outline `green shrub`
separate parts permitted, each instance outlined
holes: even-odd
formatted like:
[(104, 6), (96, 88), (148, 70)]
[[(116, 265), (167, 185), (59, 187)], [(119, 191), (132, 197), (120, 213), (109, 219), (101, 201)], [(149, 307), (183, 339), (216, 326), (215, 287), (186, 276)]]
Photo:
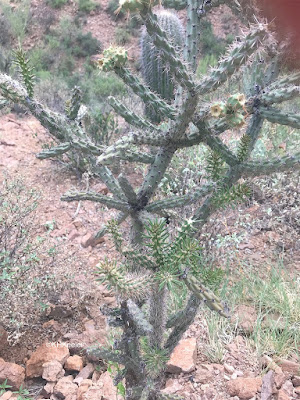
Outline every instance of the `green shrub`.
[(61, 8), (68, 3), (68, 0), (48, 0), (47, 3), (47, 4), (53, 8), (57, 9)]
[[(36, 215), (40, 194), (25, 183), (22, 177), (5, 177), (0, 184), (0, 310), (1, 320), (8, 329), (21, 329), (29, 325), (31, 326), (41, 317), (42, 305), (47, 305), (51, 294), (60, 292), (63, 286), (67, 287), (68, 276), (62, 268), (62, 259), (54, 243), (47, 234), (38, 237), (35, 230), (39, 224)], [(30, 317), (30, 325), (28, 322)]]
[(81, 12), (86, 13), (90, 13), (90, 12), (95, 10), (98, 6), (99, 5), (90, 0), (79, 0), (78, 3), (78, 10)]
[(115, 40), (118, 45), (122, 46), (129, 42), (131, 36), (128, 30), (124, 28), (120, 27), (118, 27), (115, 32)]
[(10, 28), (9, 29), (11, 34), (14, 39), (18, 39), (22, 43), (27, 32), (29, 24), (31, 18), (30, 7), (30, 3), (26, 0), (19, 3), (18, 7), (14, 8), (10, 7), (9, 5), (0, 3), (2, 11), (4, 18), (7, 22)]
[(4, 15), (0, 15), (0, 46), (9, 46), (11, 41), (12, 35), (11, 28), (8, 20)]

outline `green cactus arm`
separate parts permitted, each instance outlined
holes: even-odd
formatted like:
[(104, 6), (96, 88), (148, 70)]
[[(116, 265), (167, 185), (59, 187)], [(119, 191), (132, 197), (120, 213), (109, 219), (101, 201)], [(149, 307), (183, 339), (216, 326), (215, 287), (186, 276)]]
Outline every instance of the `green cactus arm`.
[(176, 149), (173, 145), (166, 147), (161, 147), (156, 155), (154, 162), (150, 166), (145, 178), (137, 194), (138, 205), (142, 208), (144, 208), (157, 188), (160, 182), (163, 177), (165, 172), (169, 165)]
[[(199, 229), (205, 224), (207, 220), (210, 216), (217, 208), (214, 200), (214, 194), (213, 192), (195, 212), (192, 218), (195, 228)], [(248, 145), (248, 152), (244, 156), (245, 161), (253, 149), (261, 131), (263, 119), (258, 113), (257, 115), (253, 115), (251, 120), (247, 128), (246, 134), (251, 138)], [(229, 189), (240, 179), (242, 175), (242, 171), (240, 165), (235, 165), (229, 169), (221, 185), (225, 185), (226, 188)]]
[(149, 164), (153, 163), (155, 157), (148, 153), (144, 153), (128, 148), (128, 143), (124, 144), (120, 142), (114, 146), (107, 148), (105, 152), (99, 156), (97, 160), (97, 164), (106, 165), (111, 164), (114, 160), (118, 159)]
[(117, 180), (114, 176), (109, 168), (101, 165), (96, 168), (97, 174), (106, 185), (109, 190), (113, 193), (115, 197), (122, 201), (126, 201), (126, 197), (121, 188), (118, 181)]
[(141, 129), (143, 128), (150, 129), (154, 131), (159, 131), (159, 128), (147, 120), (139, 116), (132, 111), (127, 108), (123, 104), (113, 97), (109, 96), (108, 101), (109, 103), (118, 114), (125, 119), (125, 121), (129, 123), (129, 124)]
[(35, 154), (38, 159), (45, 159), (55, 157), (59, 155), (61, 155), (67, 152), (71, 149), (71, 145), (68, 141), (67, 143), (62, 143), (59, 145), (58, 146), (47, 149), (44, 150), (39, 153)]
[(266, 27), (261, 24), (253, 27), (241, 42), (236, 42), (232, 47), (228, 54), (218, 63), (217, 67), (210, 71), (210, 76), (203, 79), (197, 86), (196, 90), (198, 94), (202, 95), (212, 91), (219, 87), (223, 83), (235, 72), (237, 71), (239, 67), (245, 63), (251, 54), (258, 48), (266, 33)]
[(197, 297), (204, 302), (204, 303), (209, 309), (218, 313), (222, 316), (227, 318), (229, 317), (227, 307), (221, 303), (220, 299), (210, 290), (203, 285), (199, 280), (190, 274), (187, 274), (187, 276), (183, 278), (185, 283), (189, 289)]
[(262, 116), (270, 122), (273, 123), (277, 123), (282, 125), (286, 125), (297, 129), (300, 129), (300, 114), (298, 114), (286, 113), (280, 110), (273, 108), (260, 107), (259, 110), (261, 116)]
[(86, 355), (89, 360), (95, 362), (101, 360), (105, 360), (115, 362), (122, 365), (127, 365), (127, 361), (126, 357), (119, 352), (111, 350), (109, 350), (103, 347), (90, 347), (86, 349)]
[(137, 335), (142, 336), (147, 336), (153, 332), (153, 328), (152, 326), (147, 320), (142, 310), (138, 307), (136, 303), (129, 299), (127, 302), (127, 304), (129, 316), (133, 323), (134, 323)]
[(72, 96), (70, 100), (66, 102), (66, 105), (65, 110), (68, 118), (72, 120), (74, 120), (77, 118), (79, 110), (81, 105), (82, 99), (82, 93), (80, 89), (81, 88), (75, 87), (74, 88), (72, 91)]
[(300, 169), (300, 153), (297, 153), (293, 155), (288, 155), (284, 157), (266, 161), (249, 162), (241, 164), (239, 167), (241, 172), (243, 176), (248, 177), (254, 177), (264, 175), (268, 175), (273, 173), (286, 171), (291, 169), (296, 170)]
[(148, 33), (151, 37), (155, 46), (161, 50), (161, 54), (164, 59), (170, 66), (174, 75), (180, 84), (190, 90), (194, 90), (195, 84), (192, 79), (192, 78), (183, 62), (178, 58), (175, 48), (171, 45), (167, 38), (166, 34), (160, 27), (157, 20), (157, 16), (150, 10), (146, 8), (146, 11), (140, 13), (142, 18), (144, 22)]
[[(94, 239), (99, 239), (105, 235), (107, 233), (108, 229), (108, 224), (102, 226), (102, 228), (95, 234)], [(120, 212), (114, 220), (115, 221), (116, 221), (118, 225), (125, 221), (128, 216), (128, 212)]]
[(162, 3), (163, 7), (166, 8), (173, 8), (177, 10), (181, 10), (187, 7), (187, 1), (185, 0), (163, 0)]
[(138, 301), (148, 297), (154, 283), (153, 278), (151, 275), (142, 274), (134, 276), (128, 276), (126, 272), (122, 266), (119, 266), (114, 262), (107, 260), (103, 262), (98, 263), (96, 267), (97, 269), (96, 273), (98, 277), (97, 279), (100, 283), (105, 284), (108, 289), (113, 289), (115, 293), (119, 295), (124, 299), (132, 299)]
[(280, 89), (287, 86), (292, 85), (299, 85), (300, 83), (300, 71), (298, 71), (293, 73), (292, 73), (281, 78), (276, 80), (276, 81), (269, 85), (267, 89), (270, 90), (276, 89)]
[(77, 123), (74, 122), (74, 130), (70, 132), (69, 133), (69, 140), (72, 149), (79, 150), (84, 153), (89, 154), (96, 156), (102, 154), (105, 149), (105, 146), (97, 145), (96, 145), (88, 138), (80, 137), (83, 132), (80, 127), (77, 127)]
[(153, 271), (156, 267), (156, 265), (154, 262), (150, 257), (145, 254), (140, 253), (140, 250), (136, 249), (129, 249), (125, 248), (122, 253), (125, 257), (127, 262), (130, 264), (134, 264), (135, 268), (135, 270), (138, 270), (142, 268), (152, 269)]
[(275, 103), (281, 103), (285, 101), (287, 101), (299, 96), (300, 92), (300, 87), (298, 86), (288, 86), (286, 87), (277, 88), (275, 89), (270, 91), (266, 91), (262, 96), (261, 98), (262, 102), (265, 106), (267, 105), (271, 105)]
[(168, 351), (169, 356), (177, 345), (181, 338), (188, 328), (192, 323), (197, 313), (201, 300), (193, 294), (189, 298), (188, 302), (185, 308), (180, 316), (181, 318), (177, 320), (177, 322), (169, 336), (166, 342), (165, 347)]
[(144, 209), (149, 212), (153, 212), (158, 211), (163, 209), (167, 210), (170, 209), (185, 206), (197, 202), (201, 198), (213, 191), (215, 185), (211, 184), (206, 184), (208, 185), (204, 185), (199, 189), (194, 191), (186, 195), (178, 196), (174, 196), (166, 199), (153, 202), (149, 204)]
[(137, 197), (135, 192), (133, 188), (127, 178), (122, 174), (120, 176), (119, 174), (118, 180), (119, 184), (125, 195), (129, 203), (134, 204), (136, 204), (137, 200)]
[(114, 70), (117, 75), (122, 78), (125, 83), (145, 102), (143, 103), (149, 104), (156, 109), (158, 109), (161, 114), (171, 119), (175, 119), (177, 112), (175, 108), (168, 104), (141, 82), (137, 77), (133, 75), (129, 69), (122, 67), (119, 68), (115, 68)]
[(128, 212), (130, 208), (128, 204), (100, 194), (93, 192), (67, 192), (67, 193), (62, 196), (61, 195), (61, 200), (64, 201), (68, 202), (85, 200), (90, 201), (97, 202), (101, 203), (105, 205), (109, 208), (114, 208), (121, 211), (126, 212)]
[(118, 154), (117, 158), (128, 161), (133, 162), (137, 162), (147, 164), (152, 164), (154, 160), (154, 156), (148, 153), (143, 153), (139, 151), (135, 151), (131, 149), (128, 149), (124, 150), (120, 150)]
[(197, 55), (199, 46), (198, 45), (199, 39), (198, 35), (199, 25), (199, 19), (197, 11), (198, 5), (198, 0), (187, 0), (187, 13), (186, 36), (186, 40), (184, 54), (184, 58), (188, 61), (194, 73), (197, 65)]
[(230, 149), (224, 144), (220, 138), (214, 135), (206, 135), (204, 141), (212, 150), (217, 152), (221, 157), (228, 165), (233, 166), (239, 163), (238, 159)]

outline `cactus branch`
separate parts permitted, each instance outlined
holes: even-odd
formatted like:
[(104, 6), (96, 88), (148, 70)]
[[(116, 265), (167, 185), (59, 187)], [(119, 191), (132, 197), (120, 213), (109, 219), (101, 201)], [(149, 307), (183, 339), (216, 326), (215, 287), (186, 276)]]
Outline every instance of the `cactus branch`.
[(169, 118), (174, 119), (177, 113), (175, 108), (169, 105), (157, 95), (155, 93), (151, 92), (149, 88), (144, 85), (140, 80), (131, 73), (129, 69), (121, 67), (119, 68), (115, 68), (115, 71), (118, 76), (122, 78), (125, 83), (146, 103), (148, 103), (158, 110), (162, 114)]
[(261, 24), (252, 29), (248, 35), (244, 39), (241, 43), (237, 42), (233, 45), (232, 49), (218, 64), (216, 68), (210, 71), (211, 72), (210, 76), (205, 78), (198, 84), (196, 89), (197, 93), (201, 95), (205, 94), (214, 90), (227, 80), (240, 66), (244, 64), (252, 53), (257, 49), (264, 37), (266, 33), (266, 27)]
[(114, 208), (121, 211), (126, 212), (127, 212), (131, 209), (127, 203), (119, 201), (109, 197), (93, 192), (69, 192), (64, 195), (61, 198), (62, 201), (70, 202), (75, 201), (87, 200), (89, 201), (98, 202), (103, 204), (109, 208)]

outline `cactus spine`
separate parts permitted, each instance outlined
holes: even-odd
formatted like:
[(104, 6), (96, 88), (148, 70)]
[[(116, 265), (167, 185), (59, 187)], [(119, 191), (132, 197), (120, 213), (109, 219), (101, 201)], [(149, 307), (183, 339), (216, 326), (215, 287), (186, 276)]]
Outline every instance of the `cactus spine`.
[[(174, 77), (169, 67), (165, 64), (160, 51), (154, 43), (151, 37), (145, 28), (142, 34), (141, 41), (141, 67), (142, 75), (146, 84), (149, 86), (152, 91), (158, 94), (169, 103), (174, 99)], [(184, 33), (183, 27), (178, 17), (174, 13), (167, 11), (161, 11), (157, 16), (157, 20), (160, 27), (165, 32), (168, 39), (173, 45), (177, 51), (181, 52), (183, 47)], [(151, 121), (155, 123), (159, 123), (163, 117), (151, 104), (147, 104), (145, 108), (146, 114)]]

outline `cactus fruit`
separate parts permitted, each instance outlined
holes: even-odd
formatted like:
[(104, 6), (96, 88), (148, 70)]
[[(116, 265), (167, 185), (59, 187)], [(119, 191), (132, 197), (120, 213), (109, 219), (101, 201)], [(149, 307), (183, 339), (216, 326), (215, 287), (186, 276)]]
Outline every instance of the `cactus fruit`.
[(118, 47), (110, 46), (108, 49), (104, 50), (103, 54), (99, 60), (97, 62), (100, 69), (106, 72), (112, 70), (116, 68), (124, 67), (128, 59), (128, 55), (126, 50), (122, 47)]
[[(222, 102), (219, 102), (212, 105), (210, 111), (212, 117), (216, 118), (220, 118), (224, 117), (229, 126), (236, 127), (242, 127), (245, 123), (245, 117), (248, 115), (245, 106), (246, 102), (246, 98), (244, 94), (239, 93), (232, 95), (228, 98), (226, 103)], [(246, 115), (243, 114), (243, 110), (244, 111)]]
[[(166, 64), (161, 56), (160, 50), (154, 45), (150, 35), (144, 29), (141, 39), (141, 67), (142, 73), (145, 83), (149, 86), (151, 90), (155, 92), (168, 102), (174, 99), (174, 76)], [(168, 39), (179, 52), (183, 49), (183, 27), (179, 19), (175, 14), (168, 11), (162, 11), (156, 15), (160, 27), (166, 34)], [(153, 122), (159, 123), (162, 117), (151, 105), (147, 104), (146, 107), (146, 114), (151, 120)]]

